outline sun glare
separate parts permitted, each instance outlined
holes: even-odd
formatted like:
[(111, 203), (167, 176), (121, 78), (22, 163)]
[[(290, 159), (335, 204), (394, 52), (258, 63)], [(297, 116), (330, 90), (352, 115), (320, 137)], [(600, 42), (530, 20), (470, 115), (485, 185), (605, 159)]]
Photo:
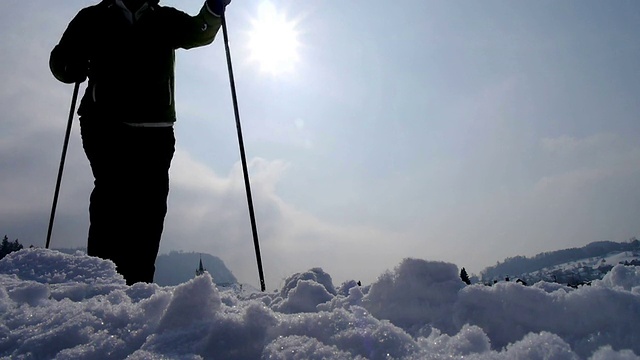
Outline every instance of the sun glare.
[(250, 61), (255, 62), (259, 65), (261, 71), (275, 75), (293, 71), (296, 63), (299, 59), (298, 52), (298, 34), (296, 28), (296, 22), (288, 20), (284, 13), (279, 12), (271, 2), (267, 1), (262, 1), (259, 6), (257, 18), (251, 20), (252, 28), (249, 37), (249, 41)]

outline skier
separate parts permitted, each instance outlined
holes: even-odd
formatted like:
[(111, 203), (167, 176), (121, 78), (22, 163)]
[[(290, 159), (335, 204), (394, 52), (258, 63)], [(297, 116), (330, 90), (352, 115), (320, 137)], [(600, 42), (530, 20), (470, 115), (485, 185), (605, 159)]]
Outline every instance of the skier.
[(89, 80), (78, 110), (83, 148), (90, 164), (94, 178), (94, 188), (90, 196), (89, 213), (90, 222), (87, 246), (88, 255), (112, 260), (128, 285), (138, 282), (153, 282), (156, 260), (166, 213), (169, 188), (169, 169), (175, 148), (173, 124), (176, 120), (174, 97), (174, 50), (180, 48), (188, 49), (211, 44), (221, 25), (221, 18), (230, 0), (207, 0), (198, 14), (191, 16), (177, 9), (159, 5), (159, 0), (103, 0), (99, 3), (82, 9), (70, 22), (59, 43), (51, 52), (49, 65), (54, 77), (65, 83), (80, 83)]

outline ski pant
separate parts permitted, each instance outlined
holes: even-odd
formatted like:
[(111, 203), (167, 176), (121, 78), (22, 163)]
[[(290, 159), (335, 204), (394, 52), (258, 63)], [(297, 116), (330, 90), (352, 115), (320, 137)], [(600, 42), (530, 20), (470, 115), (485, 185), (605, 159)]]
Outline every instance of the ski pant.
[(80, 119), (82, 143), (94, 177), (94, 188), (90, 196), (89, 213), (90, 222), (87, 249), (88, 255), (112, 260), (129, 285), (139, 282), (152, 283), (155, 270), (155, 261), (158, 253), (167, 207), (167, 200), (169, 189), (169, 169), (175, 148), (175, 139), (172, 127), (136, 127), (103, 119), (89, 118), (85, 116)]

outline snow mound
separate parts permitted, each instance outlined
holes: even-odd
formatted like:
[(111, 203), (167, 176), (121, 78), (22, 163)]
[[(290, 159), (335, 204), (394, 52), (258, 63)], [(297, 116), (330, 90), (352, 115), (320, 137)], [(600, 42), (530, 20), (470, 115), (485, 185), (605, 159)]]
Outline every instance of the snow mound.
[(0, 358), (95, 359), (438, 359), (460, 358), (482, 360), (493, 359), (640, 359), (640, 295), (638, 291), (640, 273), (633, 267), (618, 266), (602, 281), (575, 289), (541, 283), (528, 287), (515, 283), (499, 283), (493, 286), (475, 285), (465, 286), (458, 277), (458, 268), (452, 264), (405, 258), (394, 270), (383, 274), (371, 286), (359, 286), (351, 280), (336, 288), (328, 274), (318, 268), (292, 275), (282, 290), (276, 293), (238, 291), (236, 287), (217, 287), (208, 273), (176, 286), (163, 287), (153, 284), (126, 285), (111, 263), (79, 253), (72, 255), (41, 249), (24, 249), (0, 260)]

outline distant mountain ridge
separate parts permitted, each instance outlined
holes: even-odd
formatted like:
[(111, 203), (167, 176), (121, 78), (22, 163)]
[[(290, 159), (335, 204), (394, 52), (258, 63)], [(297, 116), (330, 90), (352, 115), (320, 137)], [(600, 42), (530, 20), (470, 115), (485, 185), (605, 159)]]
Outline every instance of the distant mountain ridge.
[[(236, 278), (220, 258), (206, 253), (171, 251), (170, 253), (157, 255), (156, 264), (156, 270), (154, 278), (154, 282), (161, 286), (172, 286), (180, 284), (192, 279), (195, 275), (201, 259), (206, 272), (209, 272), (217, 285), (228, 285), (237, 283)], [(73, 254), (79, 251), (86, 253), (86, 248), (77, 248), (73, 249), (54, 249), (58, 251), (69, 254)]]
[(559, 282), (568, 284), (586, 282), (600, 278), (617, 263), (640, 264), (640, 241), (634, 238), (626, 242), (599, 241), (590, 243), (581, 248), (573, 248), (541, 253), (530, 258), (522, 256), (511, 257), (493, 266), (488, 267), (481, 271), (480, 275), (481, 281), (486, 282), (505, 279), (506, 277), (519, 278), (529, 282), (534, 282), (542, 280)]
[(171, 251), (170, 253), (158, 255), (156, 262), (156, 270), (154, 278), (154, 282), (161, 286), (171, 286), (183, 283), (193, 278), (199, 265), (200, 259), (206, 271), (210, 273), (216, 285), (226, 285), (238, 283), (235, 277), (220, 258), (209, 254), (192, 252)]

